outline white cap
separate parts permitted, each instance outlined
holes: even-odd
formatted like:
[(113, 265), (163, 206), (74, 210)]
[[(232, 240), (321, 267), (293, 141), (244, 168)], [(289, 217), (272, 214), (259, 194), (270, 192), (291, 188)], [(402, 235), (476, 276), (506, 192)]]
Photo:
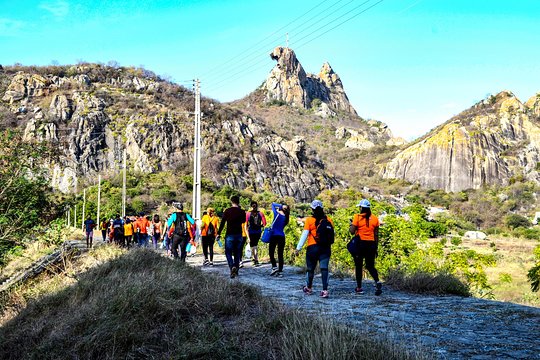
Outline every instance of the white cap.
[(356, 205), (357, 207), (370, 208), (370, 204), (369, 200), (365, 199), (363, 199)]
[(323, 203), (319, 200), (314, 200), (311, 204), (310, 207), (313, 209), (317, 209), (315, 208), (319, 207), (323, 208)]

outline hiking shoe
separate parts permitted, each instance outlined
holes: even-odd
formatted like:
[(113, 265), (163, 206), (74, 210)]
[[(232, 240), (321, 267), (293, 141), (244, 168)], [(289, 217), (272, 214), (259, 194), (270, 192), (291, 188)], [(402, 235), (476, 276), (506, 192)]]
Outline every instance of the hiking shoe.
[(329, 296), (329, 292), (326, 290), (322, 290), (320, 294), (320, 297), (323, 298), (328, 298)]
[(278, 273), (278, 269), (277, 267), (273, 267), (271, 271), (270, 276), (274, 276)]
[(237, 275), (238, 268), (237, 270), (237, 268), (233, 266), (231, 269), (230, 278), (235, 278)]
[(377, 282), (376, 284), (376, 288), (375, 295), (378, 296), (382, 294), (382, 284), (381, 282)]
[(355, 293), (358, 294), (364, 294), (364, 292), (362, 288), (358, 287), (356, 288), (355, 289)]
[(313, 289), (306, 286), (303, 287), (303, 292), (307, 295), (312, 295), (313, 291), (311, 290)]

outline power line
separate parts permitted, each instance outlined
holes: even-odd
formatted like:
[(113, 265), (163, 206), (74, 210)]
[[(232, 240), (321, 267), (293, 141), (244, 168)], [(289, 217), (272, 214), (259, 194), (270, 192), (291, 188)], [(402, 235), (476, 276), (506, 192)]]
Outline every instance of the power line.
[[(313, 41), (344, 24), (349, 21), (366, 12), (385, 0), (379, 0), (379, 1), (368, 7), (351, 16), (343, 21), (339, 23), (335, 26), (312, 38), (308, 40), (296, 47), (297, 48), (304, 46)], [(217, 86), (234, 77), (239, 78), (243, 77), (249, 74), (246, 70), (257, 70), (262, 67), (260, 66), (254, 69), (253, 68), (261, 63), (261, 60), (250, 67), (247, 68), (242, 71), (237, 72), (218, 82), (214, 86), (209, 88), (208, 91), (214, 91), (223, 87), (225, 85)], [(302, 38), (300, 40), (306, 39), (338, 20), (367, 4), (372, 0), (368, 0), (354, 8), (323, 25)]]
[[(282, 27), (258, 42), (251, 46), (243, 52), (231, 58), (220, 65), (211, 69), (208, 73), (204, 74), (203, 78), (214, 72), (219, 69), (223, 68), (227, 64), (243, 55), (245, 52), (250, 51), (250, 49), (256, 46), (257, 46), (271, 37), (303, 17), (327, 1), (325, 0), (324, 0), (319, 3), (303, 14)], [(343, 0), (340, 0), (337, 2), (341, 1)]]
[[(253, 60), (264, 55), (265, 55), (275, 47), (274, 44), (270, 50), (270, 42), (269, 44), (252, 51), (248, 56), (244, 57), (242, 61), (227, 69), (229, 74), (232, 71), (234, 71), (238, 68), (243, 68), (245, 63), (249, 63)], [(325, 17), (326, 12), (331, 9), (338, 4), (344, 0), (338, 0), (314, 16), (303, 22), (291, 30), (286, 33), (292, 34), (298, 29), (300, 29), (307, 25), (309, 25), (312, 20), (322, 17)], [(211, 83), (216, 81), (228, 75), (228, 74), (220, 74), (213, 78), (212, 77), (208, 78), (203, 77), (206, 83)], [(351, 3), (356, 0), (350, 0), (350, 1), (338, 8), (339, 9), (334, 10), (332, 14), (336, 13)], [(297, 35), (302, 33), (311, 28), (311, 26), (304, 27), (304, 29), (297, 33)], [(273, 43), (281, 38), (281, 34), (279, 37), (272, 40)], [(260, 52), (258, 52), (264, 48), (266, 49), (264, 54)], [(242, 53), (236, 57), (236, 58), (244, 54)], [(317, 7), (321, 4), (319, 3)], [(292, 24), (294, 22), (288, 24)], [(257, 64), (261, 62), (259, 61)], [(303, 14), (306, 15), (307, 13)]]

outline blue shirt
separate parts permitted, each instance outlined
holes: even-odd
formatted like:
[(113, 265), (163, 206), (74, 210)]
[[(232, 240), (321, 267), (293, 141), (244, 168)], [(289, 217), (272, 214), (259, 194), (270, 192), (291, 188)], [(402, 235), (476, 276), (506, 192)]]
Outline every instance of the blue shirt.
[(86, 219), (84, 223), (86, 231), (87, 232), (91, 232), (95, 226), (95, 222), (91, 219)]
[[(173, 213), (167, 222), (167, 226), (170, 228), (175, 221), (177, 216), (176, 217), (177, 212)], [(186, 215), (187, 220), (192, 224), (196, 223), (195, 222), (194, 220), (189, 214), (185, 213)]]
[(274, 218), (272, 228), (272, 235), (281, 236), (285, 236), (284, 229), (286, 220), (286, 216), (279, 213), (278, 214), (277, 208), (278, 210), (281, 206), (282, 205), (276, 203), (272, 203), (272, 209), (274, 216)]

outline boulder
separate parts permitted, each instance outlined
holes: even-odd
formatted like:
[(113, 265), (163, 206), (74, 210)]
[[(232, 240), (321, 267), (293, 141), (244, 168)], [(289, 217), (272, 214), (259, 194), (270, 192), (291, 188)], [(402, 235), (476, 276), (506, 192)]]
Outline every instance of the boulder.
[(467, 239), (472, 239), (485, 240), (487, 237), (488, 236), (484, 233), (480, 231), (466, 231), (463, 237)]

